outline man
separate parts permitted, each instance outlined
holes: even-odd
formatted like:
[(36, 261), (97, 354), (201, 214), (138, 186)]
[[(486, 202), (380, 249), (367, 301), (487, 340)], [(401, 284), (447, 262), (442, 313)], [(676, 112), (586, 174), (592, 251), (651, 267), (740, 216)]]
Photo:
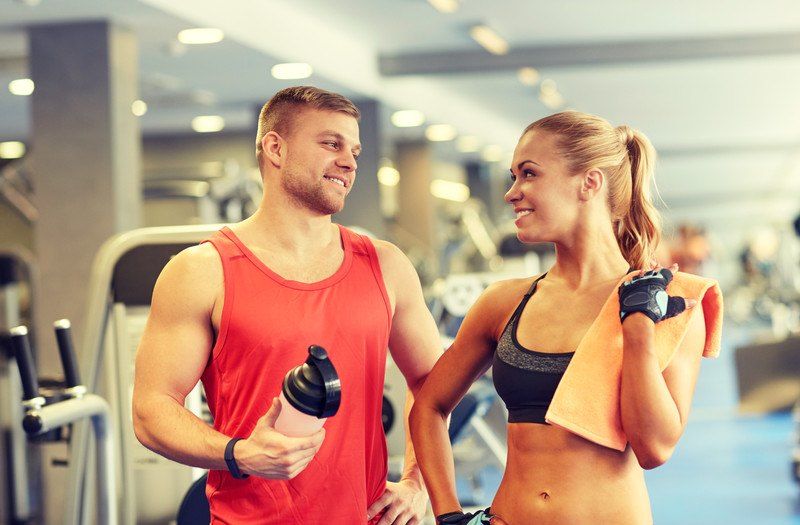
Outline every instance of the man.
[[(428, 503), (409, 438), (403, 476), (399, 483), (386, 483), (386, 445), (380, 418), (387, 344), (409, 387), (405, 417), (420, 386), (439, 355), (439, 334), (424, 302), (418, 277), (408, 259), (391, 243), (367, 239), (331, 222), (331, 215), (341, 210), (355, 181), (360, 148), (357, 108), (342, 96), (311, 87), (282, 89), (263, 107), (259, 120), (256, 153), (265, 188), (260, 208), (249, 218), (215, 234), (210, 241), (183, 251), (168, 263), (156, 284), (148, 323), (137, 355), (133, 407), (135, 435), (146, 447), (175, 461), (210, 470), (207, 487), (213, 523), (314, 524), (419, 524)], [(273, 428), (282, 407), (277, 399), (285, 373), (305, 360), (310, 344), (324, 346), (341, 377), (341, 407), (319, 432), (307, 437), (286, 437)], [(213, 430), (183, 407), (185, 397), (201, 378), (215, 422)]]

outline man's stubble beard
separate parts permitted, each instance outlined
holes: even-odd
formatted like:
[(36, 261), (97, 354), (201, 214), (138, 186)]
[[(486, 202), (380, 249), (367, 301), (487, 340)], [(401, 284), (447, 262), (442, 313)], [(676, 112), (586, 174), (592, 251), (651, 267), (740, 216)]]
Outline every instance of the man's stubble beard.
[(325, 186), (328, 183), (322, 178), (317, 179), (316, 182), (310, 183), (305, 182), (302, 176), (297, 170), (287, 167), (282, 174), (281, 181), (282, 188), (290, 199), (299, 206), (309, 208), (323, 215), (331, 215), (340, 212), (343, 208), (343, 202), (330, 195)]

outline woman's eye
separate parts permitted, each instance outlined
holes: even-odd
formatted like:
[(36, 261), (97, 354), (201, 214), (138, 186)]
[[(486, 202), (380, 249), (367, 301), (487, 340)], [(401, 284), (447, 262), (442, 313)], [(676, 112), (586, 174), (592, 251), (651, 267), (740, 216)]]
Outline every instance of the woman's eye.
[(532, 177), (537, 175), (532, 171), (530, 170), (526, 170), (522, 173), (527, 177)]

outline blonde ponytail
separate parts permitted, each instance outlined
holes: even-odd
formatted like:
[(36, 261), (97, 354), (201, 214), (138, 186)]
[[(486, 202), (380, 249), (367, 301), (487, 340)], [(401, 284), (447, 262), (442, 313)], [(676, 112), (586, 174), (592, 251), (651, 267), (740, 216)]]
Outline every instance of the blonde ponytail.
[(648, 268), (660, 240), (660, 215), (651, 201), (650, 186), (653, 176), (656, 153), (652, 145), (645, 135), (626, 126), (617, 127), (627, 151), (629, 170), (622, 170), (630, 173), (631, 180), (630, 203), (627, 214), (621, 216), (617, 224), (616, 233), (618, 244), (624, 257), (633, 268)]

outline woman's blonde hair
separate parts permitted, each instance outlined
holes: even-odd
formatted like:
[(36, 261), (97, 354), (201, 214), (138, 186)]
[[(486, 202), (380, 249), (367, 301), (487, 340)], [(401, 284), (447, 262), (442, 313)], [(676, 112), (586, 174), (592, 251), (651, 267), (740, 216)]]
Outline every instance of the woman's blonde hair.
[(660, 216), (651, 200), (650, 185), (653, 175), (656, 153), (648, 138), (641, 132), (624, 125), (615, 128), (606, 120), (596, 116), (576, 111), (565, 111), (541, 119), (529, 125), (522, 135), (532, 130), (540, 130), (557, 135), (557, 143), (560, 153), (567, 159), (571, 172), (577, 174), (592, 168), (601, 169), (608, 180), (608, 204), (618, 244), (623, 255), (633, 269), (648, 267), (660, 239)]

